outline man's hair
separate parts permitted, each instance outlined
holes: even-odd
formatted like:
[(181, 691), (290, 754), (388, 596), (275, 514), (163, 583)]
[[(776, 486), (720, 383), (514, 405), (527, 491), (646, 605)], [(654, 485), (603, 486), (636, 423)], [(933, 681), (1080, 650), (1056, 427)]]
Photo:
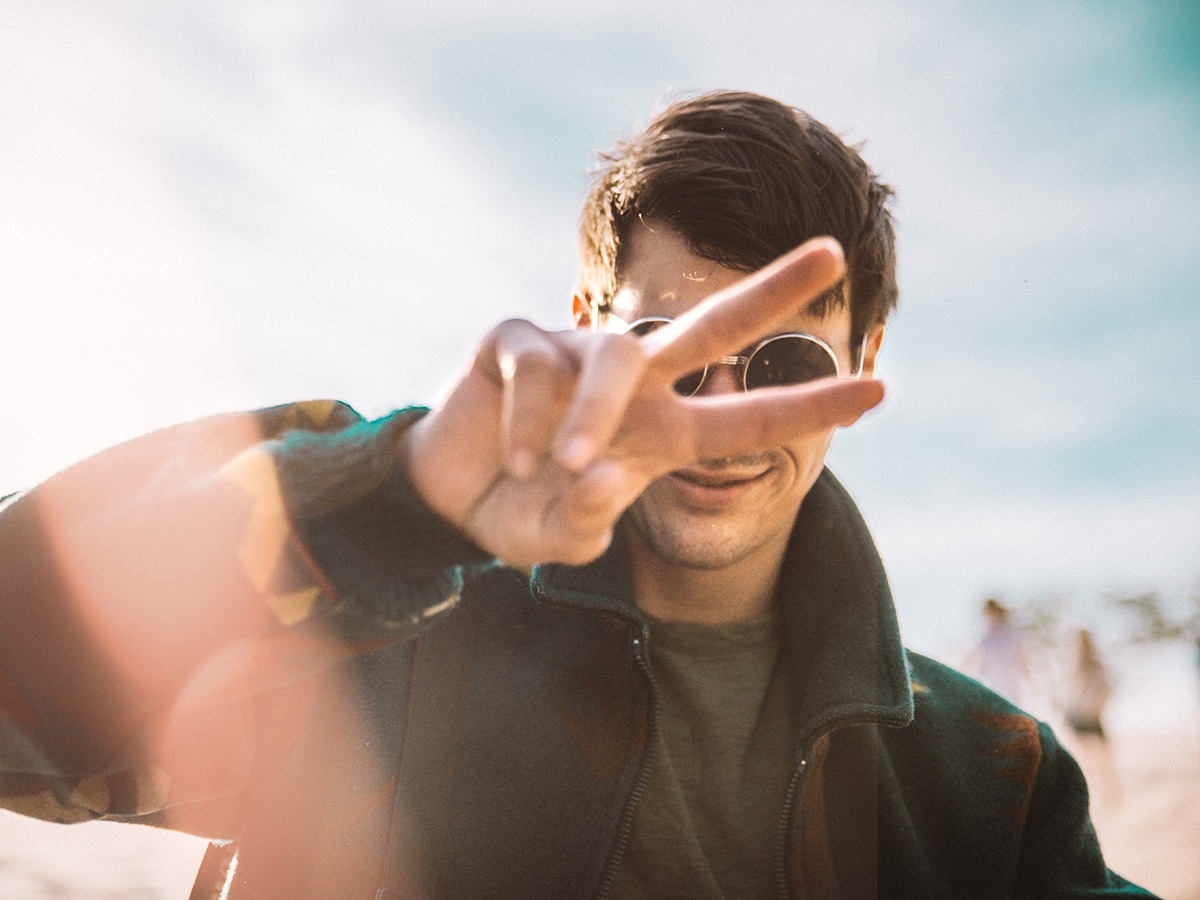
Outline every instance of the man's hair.
[(845, 254), (850, 297), (838, 286), (826, 296), (830, 306), (850, 302), (852, 338), (856, 342), (875, 324), (884, 322), (897, 301), (894, 236), (890, 206), (893, 191), (879, 180), (855, 150), (808, 114), (755, 93), (718, 91), (673, 102), (641, 132), (601, 154), (581, 219), (581, 296), (599, 313), (605, 313), (621, 282), (622, 247), (638, 219), (651, 220), (673, 229), (695, 254), (735, 270), (753, 272), (814, 236), (831, 235), (841, 243)]

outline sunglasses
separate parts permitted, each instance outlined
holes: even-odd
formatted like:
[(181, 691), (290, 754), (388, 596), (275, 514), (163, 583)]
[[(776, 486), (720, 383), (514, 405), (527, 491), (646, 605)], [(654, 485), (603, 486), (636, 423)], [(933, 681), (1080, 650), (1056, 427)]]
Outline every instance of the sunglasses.
[[(746, 349), (743, 355), (723, 356), (703, 368), (682, 377), (674, 385), (676, 392), (684, 396), (691, 396), (699, 392), (713, 366), (726, 365), (737, 367), (740, 371), (742, 388), (747, 391), (765, 387), (795, 385), (838, 376), (839, 368), (836, 354), (828, 344), (815, 336), (803, 333), (786, 333), (769, 337)], [(625, 331), (641, 337), (669, 323), (671, 319), (663, 317), (646, 317), (630, 323)]]

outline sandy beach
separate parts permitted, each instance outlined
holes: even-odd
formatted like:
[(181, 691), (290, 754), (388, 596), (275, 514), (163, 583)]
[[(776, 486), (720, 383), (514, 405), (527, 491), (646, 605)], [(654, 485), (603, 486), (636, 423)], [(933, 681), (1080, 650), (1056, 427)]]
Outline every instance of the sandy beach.
[(1093, 797), (1092, 806), (1093, 817), (1110, 869), (1170, 900), (1200, 900), (1200, 734), (1124, 736), (1112, 740), (1111, 763), (1084, 748), (1071, 746), (1089, 779)]
[[(1111, 869), (1171, 900), (1200, 900), (1200, 734), (1122, 736), (1111, 740), (1110, 759), (1085, 747), (1074, 747), (1092, 786), (1094, 819)], [(185, 900), (206, 843), (192, 837), (142, 827), (97, 823), (62, 827), (0, 812), (0, 900)]]

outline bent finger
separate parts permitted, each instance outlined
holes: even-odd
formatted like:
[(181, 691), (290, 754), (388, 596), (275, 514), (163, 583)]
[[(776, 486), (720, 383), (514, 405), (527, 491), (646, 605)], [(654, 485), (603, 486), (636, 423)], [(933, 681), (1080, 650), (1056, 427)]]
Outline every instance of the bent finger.
[(616, 524), (624, 510), (634, 501), (645, 485), (645, 481), (637, 479), (626, 467), (617, 461), (605, 459), (597, 462), (573, 479), (569, 488), (548, 511), (544, 524), (546, 533), (553, 538), (555, 560), (576, 565), (588, 562), (600, 555), (609, 545)]
[(638, 340), (631, 335), (589, 332), (580, 332), (580, 338), (586, 340), (586, 350), (572, 401), (560, 428), (554, 447), (554, 458), (569, 471), (580, 471), (609, 445), (621, 424), (630, 401), (640, 384), (647, 365), (646, 355)]
[(502, 454), (507, 472), (518, 478), (527, 478), (534, 472), (539, 459), (547, 453), (559, 422), (570, 400), (578, 373), (578, 365), (554, 334), (546, 332), (527, 322), (515, 320), (503, 324), (492, 334), (497, 371), (502, 383), (501, 431)]

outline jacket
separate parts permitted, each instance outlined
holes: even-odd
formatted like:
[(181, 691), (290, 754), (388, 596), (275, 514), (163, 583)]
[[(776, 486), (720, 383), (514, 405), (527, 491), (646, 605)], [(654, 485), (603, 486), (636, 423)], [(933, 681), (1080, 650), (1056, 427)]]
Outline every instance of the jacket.
[[(99, 817), (181, 828), (216, 839), (192, 897), (261, 898), (601, 898), (608, 891), (654, 762), (657, 699), (647, 653), (649, 630), (633, 602), (622, 543), (586, 566), (545, 565), (523, 573), (490, 559), (428, 510), (394, 469), (395, 445), (417, 410), (366, 423), (340, 404), (301, 404), (178, 427), (116, 448), (28, 493), (0, 512), (0, 804), (60, 822)], [(780, 806), (776, 845), (778, 897), (959, 898), (1147, 896), (1106, 869), (1088, 814), (1087, 788), (1078, 768), (1048, 728), (965, 676), (903, 648), (885, 573), (865, 525), (845, 489), (825, 470), (800, 508), (777, 592), (793, 694), (793, 777)], [(138, 627), (115, 660), (96, 635), (123, 630), (102, 618), (120, 602), (98, 596), (105, 575), (140, 615), (159, 597), (173, 598), (149, 640)], [(182, 544), (189, 548), (176, 564), (138, 563)], [(153, 679), (125, 659), (153, 659)]]

